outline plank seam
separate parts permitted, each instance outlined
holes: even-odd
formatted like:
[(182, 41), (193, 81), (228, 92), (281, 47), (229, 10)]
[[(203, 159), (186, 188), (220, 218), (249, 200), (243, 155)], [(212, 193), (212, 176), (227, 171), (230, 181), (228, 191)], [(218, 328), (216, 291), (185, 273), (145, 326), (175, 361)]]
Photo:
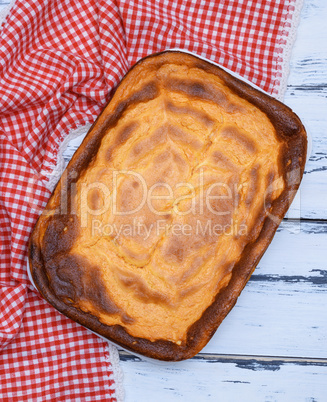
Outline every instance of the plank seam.
[[(200, 360), (216, 362), (228, 362), (233, 363), (238, 362), (255, 362), (269, 364), (269, 363), (274, 364), (278, 363), (280, 365), (287, 363), (293, 364), (306, 365), (312, 365), (327, 366), (327, 358), (296, 357), (294, 356), (279, 356), (257, 355), (249, 355), (227, 354), (200, 353), (189, 360), (190, 361)], [(121, 360), (129, 360), (142, 361), (141, 358), (134, 355), (130, 353), (125, 351), (119, 350), (119, 353)], [(174, 364), (174, 362), (168, 362), (165, 364)], [(143, 361), (147, 362), (147, 360), (143, 360)], [(163, 361), (158, 363), (164, 363)]]

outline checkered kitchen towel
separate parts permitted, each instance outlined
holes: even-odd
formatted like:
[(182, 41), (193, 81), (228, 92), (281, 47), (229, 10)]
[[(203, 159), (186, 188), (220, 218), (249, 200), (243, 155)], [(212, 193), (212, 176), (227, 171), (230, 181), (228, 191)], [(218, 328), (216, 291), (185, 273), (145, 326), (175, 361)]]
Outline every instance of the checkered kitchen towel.
[(300, 0), (52, 0), (16, 0), (2, 25), (0, 33), (0, 240), (1, 247), (0, 294), (0, 401), (115, 401), (123, 398), (115, 348), (75, 323), (59, 314), (33, 291), (26, 272), (28, 238), (39, 214), (50, 196), (48, 182), (55, 165), (59, 146), (67, 134), (78, 127), (93, 122), (109, 99), (113, 89), (131, 66), (143, 56), (170, 48), (182, 48), (210, 59), (243, 76), (280, 99), (284, 91), (291, 48), (301, 6)]

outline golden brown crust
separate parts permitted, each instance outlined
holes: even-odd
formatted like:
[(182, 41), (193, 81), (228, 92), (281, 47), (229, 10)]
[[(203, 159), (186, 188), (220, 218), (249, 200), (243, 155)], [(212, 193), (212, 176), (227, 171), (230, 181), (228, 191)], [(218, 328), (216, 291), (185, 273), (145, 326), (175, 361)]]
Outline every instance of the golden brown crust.
[[(154, 358), (164, 360), (181, 360), (191, 357), (203, 348), (236, 302), (239, 295), (272, 239), (279, 224), (293, 199), (303, 174), (307, 146), (305, 129), (296, 115), (285, 105), (232, 76), (218, 67), (196, 57), (181, 52), (170, 51), (150, 56), (137, 63), (123, 79), (111, 101), (94, 124), (82, 144), (73, 157), (31, 235), (29, 257), (32, 275), (38, 289), (45, 299), (63, 314), (129, 350)], [(115, 129), (134, 106), (156, 99), (163, 87), (169, 93), (180, 94), (194, 101), (205, 101), (223, 108), (227, 114), (244, 113), (245, 104), (251, 105), (268, 118), (274, 128), (276, 151), (271, 151), (276, 160), (274, 171), (265, 173), (266, 188), (270, 187), (277, 173), (282, 177), (282, 191), (265, 196), (264, 205), (255, 210), (256, 216), (249, 221), (253, 226), (249, 232), (239, 257), (231, 264), (221, 267), (222, 277), (212, 300), (188, 328), (184, 338), (182, 329), (175, 331), (176, 339), (169, 340), (154, 336), (150, 329), (144, 331), (145, 337), (132, 335), (133, 331), (142, 335), (142, 328), (134, 328), (137, 318), (108, 293), (99, 264), (94, 264), (77, 246), (84, 241), (80, 220), (76, 214), (76, 198), (90, 166), (95, 163), (101, 148), (101, 141), (111, 129)], [(132, 275), (128, 268), (122, 272), (117, 266), (113, 272), (119, 276), (122, 289), (132, 289), (135, 303), (162, 305), (170, 312), (175, 295), (170, 297), (154, 289), (148, 289), (138, 277)], [(162, 67), (168, 64), (202, 72), (204, 77), (214, 76), (226, 87), (233, 96), (229, 97), (226, 93), (192, 76), (184, 79), (173, 77), (159, 85), (156, 76)], [(107, 148), (103, 156), (108, 166), (118, 160), (115, 151), (131, 140), (139, 124), (134, 116), (105, 144)], [(213, 127), (215, 117), (204, 109), (192, 107), (192, 103), (179, 103), (170, 100), (165, 102), (165, 110), (176, 115), (189, 115), (206, 127)], [(260, 144), (245, 135), (239, 130), (227, 125), (220, 132), (222, 141), (237, 142), (243, 153), (257, 155)], [(177, 143), (181, 141), (191, 149), (187, 160), (203, 152), (201, 143), (175, 127), (168, 127), (169, 135)], [(253, 165), (248, 176), (252, 184), (243, 202), (246, 207), (260, 190), (258, 182), (258, 165)], [(233, 170), (232, 164), (219, 147), (212, 154), (211, 161), (219, 160), (224, 173)], [(151, 140), (158, 146), (165, 134), (162, 130), (134, 148), (134, 154), (151, 148)], [(134, 269), (140, 260), (141, 269), (149, 262), (145, 245), (142, 253), (128, 254)], [(171, 245), (165, 255), (174, 253), (181, 266), (184, 258)], [(95, 190), (89, 201), (95, 211), (100, 198)], [(143, 72), (156, 73), (151, 81), (137, 79)], [(179, 155), (175, 154), (176, 166), (187, 169)], [(185, 294), (191, 289), (180, 284), (178, 294)], [(105, 321), (110, 316), (117, 317), (115, 323), (106, 325)], [(235, 242), (243, 243), (235, 237)], [(136, 88), (130, 86), (134, 81)], [(123, 242), (120, 247), (127, 246)]]

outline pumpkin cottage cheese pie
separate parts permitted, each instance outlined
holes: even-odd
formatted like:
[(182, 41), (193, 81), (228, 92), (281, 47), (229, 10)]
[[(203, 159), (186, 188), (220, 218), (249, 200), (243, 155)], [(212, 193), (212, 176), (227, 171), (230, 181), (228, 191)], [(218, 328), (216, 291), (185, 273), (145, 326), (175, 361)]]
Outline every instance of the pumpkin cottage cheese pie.
[(242, 290), (272, 239), (298, 188), (304, 169), (307, 143), (305, 129), (297, 116), (285, 105), (231, 75), (217, 66), (190, 54), (177, 51), (168, 51), (146, 57), (133, 66), (118, 86), (111, 100), (92, 127), (66, 169), (36, 225), (31, 237), (29, 259), (31, 272), (35, 285), (46, 300), (62, 313), (98, 334), (135, 353), (161, 360), (180, 360), (192, 357), (204, 347), (235, 303)]

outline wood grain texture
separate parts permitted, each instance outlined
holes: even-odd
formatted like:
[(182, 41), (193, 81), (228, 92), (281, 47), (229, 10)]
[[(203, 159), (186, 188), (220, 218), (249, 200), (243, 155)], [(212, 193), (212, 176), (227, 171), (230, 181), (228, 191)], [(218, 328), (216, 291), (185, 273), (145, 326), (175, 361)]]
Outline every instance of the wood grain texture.
[(284, 101), (289, 106), (298, 114), (303, 121), (312, 138), (312, 153), (307, 165), (299, 195), (290, 209), (288, 216), (294, 218), (327, 219), (326, 201), (327, 191), (327, 93), (327, 32), (326, 28), (327, 12), (327, 2), (323, 0), (305, 0), (297, 33), (297, 38), (292, 53), (288, 85)]
[(288, 360), (235, 356), (217, 356), (213, 357), (199, 356), (188, 361), (167, 365), (157, 365), (143, 361), (125, 354), (121, 354), (121, 365), (124, 371), (124, 382), (126, 397), (126, 401), (132, 402), (149, 401), (165, 402), (188, 401), (186, 402), (219, 401), (229, 402), (242, 401), (260, 402), (265, 401), (284, 401), (288, 402), (307, 401), (326, 401), (327, 384), (325, 380), (327, 373), (327, 361), (316, 361)]
[(301, 86), (304, 90), (313, 87), (325, 87), (327, 82), (327, 72), (326, 68), (327, 56), (327, 44), (326, 40), (327, 36), (326, 28), (327, 8), (327, 2), (324, 0), (305, 0), (301, 15), (301, 19), (296, 36), (296, 41), (292, 50), (292, 56), (290, 66), (290, 73), (288, 81), (288, 87), (287, 96), (293, 87), (297, 87)]
[(327, 219), (327, 213), (326, 203), (327, 195), (327, 112), (327, 86), (325, 87), (311, 87), (307, 88), (301, 87), (289, 87), (285, 101), (301, 118), (312, 139), (312, 152), (310, 158), (307, 162), (302, 182), (298, 193), (287, 215), (292, 218)]

